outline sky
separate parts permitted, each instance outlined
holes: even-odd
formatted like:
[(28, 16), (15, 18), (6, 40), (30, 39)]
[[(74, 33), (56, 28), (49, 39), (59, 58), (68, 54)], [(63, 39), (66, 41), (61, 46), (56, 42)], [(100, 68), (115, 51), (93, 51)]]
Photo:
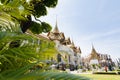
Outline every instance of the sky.
[(120, 58), (120, 0), (58, 0), (58, 5), (54, 8), (52, 9), (48, 8), (48, 15), (40, 18), (43, 21), (45, 21), (52, 25), (53, 29), (55, 27), (56, 21), (56, 16), (57, 18), (57, 24), (60, 31), (60, 32), (64, 32), (65, 36), (68, 37), (69, 37), (74, 41), (75, 45), (79, 47), (80, 46), (82, 52), (82, 56), (86, 56), (91, 53), (92, 46), (92, 44), (98, 53), (99, 53), (111, 55), (112, 58), (117, 59), (115, 58)]

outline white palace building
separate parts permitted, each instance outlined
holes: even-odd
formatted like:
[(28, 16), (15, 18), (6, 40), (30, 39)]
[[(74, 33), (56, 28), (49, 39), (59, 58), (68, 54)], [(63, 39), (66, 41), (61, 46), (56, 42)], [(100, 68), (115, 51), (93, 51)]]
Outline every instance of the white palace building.
[(93, 68), (94, 64), (97, 69), (98, 67), (101, 68), (107, 66), (108, 66), (109, 70), (112, 70), (112, 68), (114, 65), (114, 63), (111, 58), (110, 55), (106, 54), (97, 53), (97, 52), (94, 47), (93, 45), (92, 48), (92, 49), (90, 54), (86, 57), (81, 57), (82, 52), (81, 51), (80, 47), (76, 47), (73, 41), (70, 41), (72, 40), (68, 37), (67, 39), (64, 34), (64, 33), (59, 31), (57, 24), (57, 20), (56, 23), (56, 24), (54, 29), (46, 35), (42, 35), (42, 34), (37, 35), (37, 37), (41, 37), (45, 39), (50, 40), (54, 42), (55, 42), (56, 45), (55, 46), (58, 52), (56, 56), (56, 60), (55, 58), (57, 65), (58, 63), (58, 69), (66, 70), (64, 69), (69, 68), (71, 70), (76, 70), (80, 68), (85, 69), (91, 70)]
[(57, 58), (57, 62), (60, 64), (70, 65), (68, 66), (72, 69), (76, 68), (77, 70), (77, 66), (79, 66), (81, 62), (81, 51), (80, 47), (77, 47), (75, 46), (73, 41), (71, 42), (70, 38), (66, 38), (63, 32), (60, 32), (57, 25), (57, 21), (54, 29), (54, 30), (48, 33), (47, 35), (49, 39), (55, 42), (57, 50), (58, 50)]

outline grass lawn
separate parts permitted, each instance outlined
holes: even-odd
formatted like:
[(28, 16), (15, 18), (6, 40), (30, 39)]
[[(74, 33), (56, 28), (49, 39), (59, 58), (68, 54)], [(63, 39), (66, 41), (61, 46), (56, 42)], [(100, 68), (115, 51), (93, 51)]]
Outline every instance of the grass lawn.
[(100, 74), (81, 74), (79, 75), (84, 76), (90, 78), (92, 79), (90, 80), (120, 80), (120, 75), (112, 75)]

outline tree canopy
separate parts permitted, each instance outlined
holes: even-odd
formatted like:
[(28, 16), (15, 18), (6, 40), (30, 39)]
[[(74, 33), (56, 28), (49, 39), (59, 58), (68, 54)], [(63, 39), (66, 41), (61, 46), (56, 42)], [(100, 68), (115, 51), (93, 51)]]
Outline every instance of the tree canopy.
[[(43, 58), (44, 55), (45, 55), (50, 56), (48, 53), (55, 53), (54, 43), (52, 42), (43, 40), (38, 38), (33, 34), (27, 35), (29, 34), (21, 34), (25, 32), (26, 32), (27, 29), (31, 30), (33, 33), (38, 34), (43, 32), (47, 32), (51, 30), (51, 26), (47, 23), (39, 20), (40, 23), (36, 22), (32, 20), (32, 16), (37, 20), (39, 19), (36, 19), (47, 14), (47, 8), (52, 8), (56, 6), (57, 2), (57, 0), (51, 0), (52, 2), (52, 3), (47, 0), (0, 0), (0, 70), (1, 72), (4, 71), (11, 69), (13, 69), (23, 67), (28, 64), (29, 64), (28, 60), (29, 60), (32, 58), (38, 59), (39, 60)], [(47, 57), (44, 57), (44, 61), (45, 59)], [(10, 66), (5, 66), (5, 65), (9, 65)], [(45, 54), (43, 55), (42, 53), (44, 53)]]
[[(40, 39), (36, 36), (33, 34), (27, 35), (29, 34), (22, 34), (25, 33), (27, 29), (30, 29), (33, 33), (38, 34), (43, 32), (47, 32), (51, 30), (51, 26), (47, 23), (39, 20), (40, 23), (38, 23), (32, 20), (32, 16), (36, 19), (47, 14), (47, 8), (54, 8), (56, 5), (58, 0), (0, 0), (0, 80), (44, 80), (66, 80), (66, 79), (70, 80), (74, 80), (78, 79), (83, 80), (90, 80), (88, 79), (83, 77), (77, 76), (75, 76), (71, 74), (64, 73), (60, 73), (56, 71), (52, 72), (53, 71), (47, 71), (45, 70), (49, 69), (49, 65), (43, 65), (43, 63), (47, 63), (43, 60), (49, 59), (52, 55), (52, 59), (53, 58), (57, 51), (54, 47), (55, 44), (53, 42), (49, 42), (45, 40)], [(39, 64), (39, 68), (38, 66)]]
[[(4, 13), (3, 12), (7, 14), (11, 17), (13, 21), (17, 20), (19, 22), (22, 32), (24, 33), (28, 30), (26, 29), (30, 29), (33, 33), (38, 34), (43, 32), (47, 32), (51, 30), (51, 26), (49, 24), (38, 19), (36, 18), (41, 18), (39, 17), (47, 15), (47, 8), (52, 8), (56, 7), (58, 0), (0, 0), (0, 13)], [(35, 21), (33, 21), (32, 17), (32, 15), (34, 19), (35, 17), (35, 20), (39, 21), (39, 23)]]

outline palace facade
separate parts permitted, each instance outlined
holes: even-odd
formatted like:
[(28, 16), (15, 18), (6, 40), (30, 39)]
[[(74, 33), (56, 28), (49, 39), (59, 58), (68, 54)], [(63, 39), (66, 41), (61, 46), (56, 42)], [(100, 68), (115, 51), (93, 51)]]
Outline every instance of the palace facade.
[(47, 35), (50, 40), (54, 41), (56, 45), (56, 49), (58, 50), (57, 58), (57, 62), (60, 64), (64, 64), (69, 65), (69, 66), (71, 69), (71, 70), (75, 68), (75, 66), (77, 70), (77, 68), (80, 64), (81, 60), (81, 51), (80, 47), (77, 47), (75, 46), (73, 41), (71, 41), (69, 37), (67, 39), (64, 34), (64, 33), (59, 31), (57, 24), (57, 23), (56, 21), (56, 25), (53, 31), (49, 32)]
[[(86, 57), (81, 57), (82, 52), (81, 51), (80, 47), (76, 47), (73, 41), (71, 41), (70, 37), (66, 37), (64, 33), (65, 32), (60, 32), (58, 28), (57, 22), (56, 20), (56, 24), (54, 29), (46, 35), (40, 34), (35, 36), (37, 36), (37, 37), (45, 39), (50, 41), (54, 41), (55, 43), (55, 48), (56, 48), (58, 52), (56, 56), (55, 62), (59, 65), (59, 68), (57, 69), (61, 69), (63, 70), (65, 68), (69, 68), (71, 70), (77, 69), (82, 67), (82, 68), (90, 70), (94, 67), (93, 66), (91, 65), (96, 65), (95, 67), (98, 68), (98, 67), (101, 68), (107, 66), (108, 66), (109, 70), (112, 70), (112, 67), (116, 66), (115, 65), (113, 61), (112, 60), (111, 56), (107, 54), (103, 54), (99, 53), (95, 50), (94, 46), (92, 46), (91, 53)], [(29, 31), (28, 33), (30, 33)]]

